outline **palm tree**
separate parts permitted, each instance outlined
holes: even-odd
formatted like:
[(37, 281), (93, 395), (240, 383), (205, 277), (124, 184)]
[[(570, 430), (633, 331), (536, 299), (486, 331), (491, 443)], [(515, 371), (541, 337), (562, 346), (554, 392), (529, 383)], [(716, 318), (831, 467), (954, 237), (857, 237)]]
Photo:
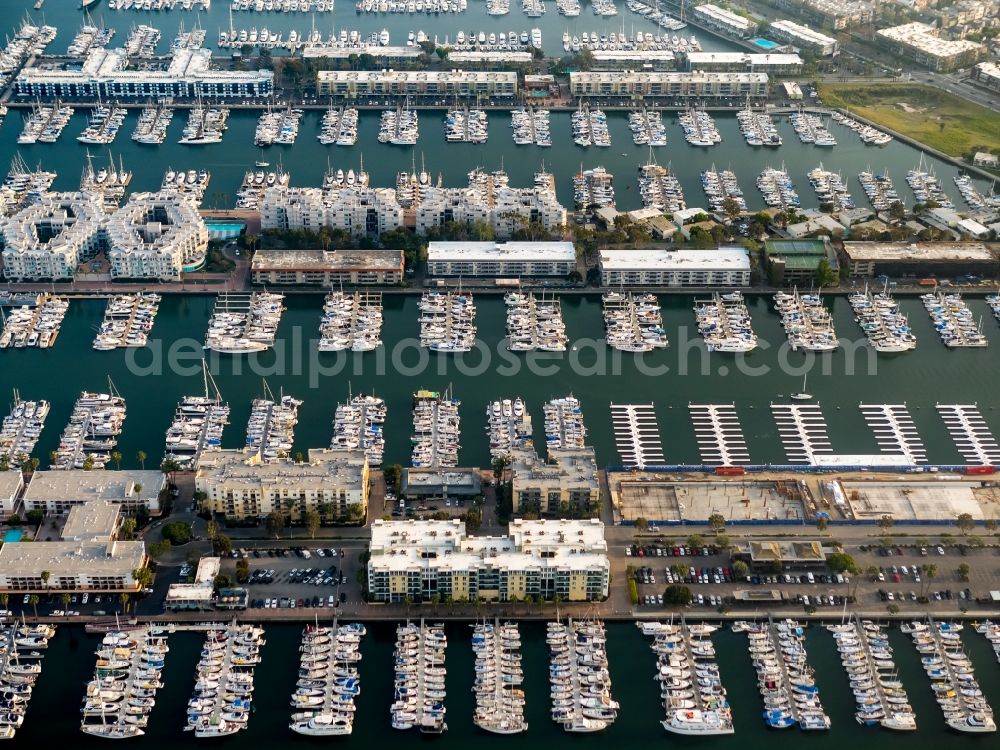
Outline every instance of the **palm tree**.
[(129, 601), (129, 595), (127, 592), (123, 592), (119, 595), (119, 599), (121, 603), (123, 612), (127, 612)]
[(122, 459), (122, 455), (120, 451), (115, 450), (110, 453), (110, 459), (116, 463), (116, 469), (120, 469), (120, 463)]
[(47, 586), (49, 580), (51, 575), (49, 571), (43, 570), (40, 575), (41, 581), (42, 579), (43, 586)]
[(50, 466), (57, 464), (59, 454), (56, 450), (51, 450), (48, 455)]
[(142, 470), (144, 470), (144, 464), (147, 457), (146, 452), (142, 450), (137, 450), (136, 457), (140, 464)]
[(0, 607), (7, 609), (9, 602), (9, 594), (5, 592), (0, 592)]
[(34, 612), (34, 615), (37, 619), (37, 605), (40, 600), (39, 596), (36, 594), (30, 594), (28, 602), (32, 607)]
[(64, 612), (68, 610), (68, 606), (71, 601), (71, 595), (67, 592), (63, 592), (60, 597), (64, 608)]

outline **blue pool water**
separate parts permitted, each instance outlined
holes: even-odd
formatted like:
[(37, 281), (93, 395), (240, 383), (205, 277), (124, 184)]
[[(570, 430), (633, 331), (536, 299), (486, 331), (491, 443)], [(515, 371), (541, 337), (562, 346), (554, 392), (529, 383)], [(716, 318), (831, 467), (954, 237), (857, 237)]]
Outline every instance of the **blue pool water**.
[(773, 41), (767, 39), (759, 38), (754, 39), (750, 40), (753, 44), (761, 48), (766, 50), (770, 50), (775, 48), (779, 46), (779, 44)]
[(217, 222), (207, 221), (206, 224), (210, 239), (231, 239), (239, 236), (246, 224), (240, 222)]
[(3, 538), (3, 543), (14, 542), (19, 542), (22, 538), (23, 534), (21, 530), (17, 529), (10, 529), (5, 532)]

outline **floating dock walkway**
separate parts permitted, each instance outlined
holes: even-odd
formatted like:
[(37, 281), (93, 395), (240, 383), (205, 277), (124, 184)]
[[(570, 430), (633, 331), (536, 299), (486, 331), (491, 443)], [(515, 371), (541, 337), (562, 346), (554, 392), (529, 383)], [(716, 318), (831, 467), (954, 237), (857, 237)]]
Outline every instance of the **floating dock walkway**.
[(872, 431), (880, 449), (884, 454), (900, 455), (906, 458), (906, 464), (927, 463), (926, 451), (909, 412), (905, 404), (870, 404), (860, 403), (859, 407), (867, 424)]
[(973, 404), (939, 404), (936, 407), (960, 455), (969, 463), (981, 465), (1000, 465), (1000, 447), (987, 425), (977, 405)]
[(771, 408), (788, 463), (816, 464), (815, 456), (833, 454), (826, 423), (819, 406), (815, 404), (782, 404), (772, 403)]
[(702, 463), (708, 465), (721, 465), (748, 464), (750, 460), (749, 454), (734, 404), (689, 404), (689, 411), (692, 421)]
[(665, 460), (656, 417), (654, 404), (618, 404), (612, 403), (610, 407), (615, 441), (619, 456), (624, 464), (641, 468), (648, 465), (664, 464)]

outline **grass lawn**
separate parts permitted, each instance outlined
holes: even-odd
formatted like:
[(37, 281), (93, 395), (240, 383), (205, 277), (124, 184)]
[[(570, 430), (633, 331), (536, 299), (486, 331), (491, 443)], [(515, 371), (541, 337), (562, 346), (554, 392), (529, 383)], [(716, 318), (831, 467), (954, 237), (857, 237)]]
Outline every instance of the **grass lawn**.
[(844, 108), (917, 140), (947, 154), (958, 157), (982, 150), (1000, 153), (1000, 113), (931, 87), (915, 84), (824, 84), (819, 85), (821, 98), (825, 105)]

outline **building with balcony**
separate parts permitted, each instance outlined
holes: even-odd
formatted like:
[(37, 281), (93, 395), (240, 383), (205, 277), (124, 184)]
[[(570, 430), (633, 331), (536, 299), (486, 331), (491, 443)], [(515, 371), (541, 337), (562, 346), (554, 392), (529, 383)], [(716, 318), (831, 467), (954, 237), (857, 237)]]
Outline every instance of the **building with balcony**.
[(155, 516), (160, 514), (160, 495), (166, 486), (166, 478), (162, 472), (150, 470), (113, 470), (89, 471), (81, 469), (62, 470), (38, 470), (33, 473), (23, 496), (25, 511), (40, 510), (49, 515), (65, 515), (75, 507), (93, 502), (110, 502), (121, 506), (125, 511), (134, 513), (140, 508)]
[(433, 241), (428, 244), (427, 275), (446, 277), (564, 277), (576, 268), (576, 252), (572, 241), (529, 241), (519, 242), (465, 241)]
[(520, 601), (530, 597), (536, 600), (593, 601), (607, 599), (610, 571), (603, 524), (595, 519), (584, 521), (569, 520), (511, 521), (508, 536), (490, 537), (468, 536), (463, 521), (453, 519), (438, 521), (374, 521), (367, 572), (367, 594), (370, 601), (386, 603), (413, 601)]
[(372, 97), (406, 97), (416, 101), (431, 99), (441, 100), (468, 99), (511, 99), (519, 93), (517, 72), (448, 70), (442, 71), (414, 70), (389, 70), (365, 71), (352, 70), (342, 71), (318, 71), (317, 76), (317, 92), (319, 97), (334, 97), (342, 99), (354, 99)]
[(766, 72), (726, 72), (704, 71), (674, 72), (640, 71), (619, 71), (570, 72), (570, 94), (575, 98), (622, 98), (633, 99), (646, 98), (707, 99), (728, 98), (732, 99), (759, 98), (767, 95), (769, 78)]
[(513, 510), (515, 514), (530, 512), (546, 515), (557, 515), (569, 512), (588, 514), (599, 506), (600, 490), (595, 453), (592, 447), (578, 448), (549, 448), (548, 461), (544, 461), (531, 449), (514, 451), (511, 464)]
[(839, 47), (837, 40), (809, 27), (789, 20), (781, 19), (771, 23), (767, 31), (768, 36), (813, 52), (820, 56), (831, 56), (838, 53)]
[(915, 22), (877, 31), (877, 39), (881, 45), (898, 55), (912, 59), (919, 64), (936, 71), (947, 72), (973, 65), (987, 56), (988, 50), (983, 44), (963, 39), (951, 40), (940, 37), (937, 30), (923, 23)]
[(332, 288), (342, 284), (353, 286), (362, 285), (394, 285), (402, 281), (404, 274), (404, 257), (402, 251), (386, 250), (365, 251), (361, 250), (304, 250), (260, 249), (255, 252), (251, 266), (251, 283), (266, 285), (294, 285)]
[(609, 287), (634, 286), (695, 287), (742, 287), (750, 284), (750, 261), (745, 249), (734, 247), (704, 250), (628, 249), (602, 249), (600, 253), (600, 264), (602, 283)]

